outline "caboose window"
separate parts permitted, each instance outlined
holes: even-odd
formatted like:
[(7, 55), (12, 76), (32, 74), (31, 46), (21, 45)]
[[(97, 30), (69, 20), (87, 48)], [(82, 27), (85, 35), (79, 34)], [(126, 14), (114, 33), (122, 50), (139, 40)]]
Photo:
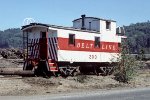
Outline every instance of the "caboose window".
[(41, 36), (42, 38), (46, 38), (46, 32), (41, 32)]
[(100, 48), (100, 37), (95, 37), (95, 48)]
[(75, 34), (69, 34), (69, 44), (76, 46), (75, 45)]
[(111, 22), (110, 21), (106, 21), (106, 29), (111, 29)]
[(121, 48), (121, 43), (118, 43), (118, 47)]

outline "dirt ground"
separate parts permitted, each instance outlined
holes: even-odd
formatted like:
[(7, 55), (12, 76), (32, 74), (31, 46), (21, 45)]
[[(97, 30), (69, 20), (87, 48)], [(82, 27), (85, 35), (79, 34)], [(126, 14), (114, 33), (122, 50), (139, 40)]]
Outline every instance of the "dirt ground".
[[(72, 77), (62, 78), (61, 76), (57, 77), (53, 77), (46, 79), (47, 78), (37, 77), (29, 77), (11, 76), (4, 76), (0, 75), (0, 96), (7, 96), (14, 95), (12, 96), (30, 95), (46, 95), (50, 94), (74, 92), (80, 91), (100, 89), (105, 89), (103, 90), (112, 89), (133, 88), (140, 87), (150, 87), (150, 69), (146, 68), (146, 69), (139, 70), (138, 73), (135, 78), (128, 83), (129, 84), (120, 83), (112, 78), (114, 77), (112, 76), (105, 76), (87, 75), (83, 75)], [(12, 66), (17, 67), (21, 67), (21, 64), (16, 61), (7, 60), (1, 59), (0, 62), (0, 67), (8, 67)], [(149, 63), (150, 65), (150, 62), (146, 62)]]

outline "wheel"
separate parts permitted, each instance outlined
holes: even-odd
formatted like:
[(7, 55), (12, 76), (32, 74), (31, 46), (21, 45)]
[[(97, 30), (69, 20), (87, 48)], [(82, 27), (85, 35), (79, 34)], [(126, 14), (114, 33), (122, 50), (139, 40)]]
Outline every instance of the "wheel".
[(25, 61), (24, 65), (23, 70), (33, 70), (34, 66), (31, 62), (32, 61), (29, 62)]
[(46, 77), (47, 78), (51, 76), (51, 74), (48, 70), (48, 65), (47, 61), (40, 61), (36, 70), (35, 71), (36, 75)]

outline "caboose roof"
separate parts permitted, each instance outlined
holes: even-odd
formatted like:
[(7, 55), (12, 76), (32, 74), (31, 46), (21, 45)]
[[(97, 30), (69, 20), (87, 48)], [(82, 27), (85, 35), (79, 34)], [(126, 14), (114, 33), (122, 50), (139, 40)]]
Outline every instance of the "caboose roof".
[(28, 25), (22, 26), (22, 29), (20, 30), (25, 30), (30, 28), (33, 27), (41, 27), (50, 28), (48, 27), (59, 29), (69, 30), (80, 31), (85, 32), (96, 33), (100, 33), (98, 31), (86, 30), (77, 29), (72, 27), (67, 27), (54, 25), (47, 24), (37, 23), (31, 23)]
[[(88, 18), (92, 19), (101, 20), (113, 22), (117, 22), (113, 20), (98, 18), (96, 17), (85, 17), (85, 19)], [(79, 20), (83, 18), (79, 18), (74, 20), (73, 21), (73, 22)]]

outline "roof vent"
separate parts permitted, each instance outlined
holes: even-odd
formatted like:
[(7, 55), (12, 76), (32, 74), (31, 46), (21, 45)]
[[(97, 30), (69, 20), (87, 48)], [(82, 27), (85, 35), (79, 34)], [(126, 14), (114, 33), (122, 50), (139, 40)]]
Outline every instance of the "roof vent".
[(85, 19), (86, 15), (84, 14), (85, 15), (81, 15), (82, 21), (82, 25), (81, 29), (83, 30), (87, 29), (85, 27)]

